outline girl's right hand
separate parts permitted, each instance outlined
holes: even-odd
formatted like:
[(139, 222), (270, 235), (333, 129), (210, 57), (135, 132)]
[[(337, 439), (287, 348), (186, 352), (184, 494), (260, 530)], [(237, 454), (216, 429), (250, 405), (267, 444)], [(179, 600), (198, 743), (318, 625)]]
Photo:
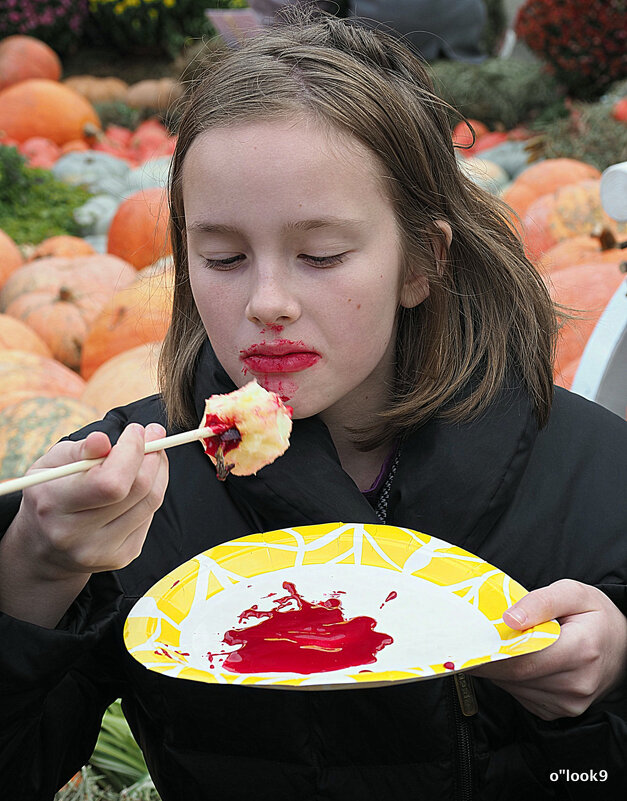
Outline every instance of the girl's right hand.
[(146, 427), (133, 423), (124, 430), (115, 446), (111, 446), (108, 436), (102, 432), (93, 432), (84, 440), (76, 442), (66, 441), (57, 444), (34, 464), (29, 472), (88, 458), (106, 457), (105, 461), (85, 472), (58, 479), (26, 489), (19, 512), (0, 544), (0, 600), (3, 610), (22, 618), (45, 625), (38, 614), (33, 621), (32, 604), (36, 599), (44, 612), (43, 594), (59, 595), (60, 608), (52, 616), (58, 619), (87, 581), (91, 573), (122, 568), (139, 556), (154, 513), (162, 503), (168, 481), (168, 463), (165, 451), (144, 455), (144, 443), (162, 437), (166, 434), (162, 426), (152, 423)]

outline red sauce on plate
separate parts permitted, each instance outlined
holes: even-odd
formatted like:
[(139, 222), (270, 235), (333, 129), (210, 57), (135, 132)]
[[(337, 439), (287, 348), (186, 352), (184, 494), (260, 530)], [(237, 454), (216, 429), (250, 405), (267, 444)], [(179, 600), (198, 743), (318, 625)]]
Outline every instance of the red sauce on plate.
[(249, 618), (259, 618), (262, 622), (244, 629), (233, 629), (226, 632), (223, 642), (229, 645), (241, 645), (239, 649), (229, 654), (223, 665), (228, 671), (239, 673), (273, 673), (278, 672), (307, 674), (331, 671), (374, 663), (377, 652), (393, 642), (392, 636), (374, 630), (378, 622), (371, 617), (359, 616), (347, 620), (344, 616), (339, 599), (334, 597), (317, 603), (308, 602), (297, 592), (294, 584), (286, 581), (282, 586), (289, 594), (272, 602), (278, 607), (271, 611), (259, 610), (256, 604), (239, 616), (240, 623)]

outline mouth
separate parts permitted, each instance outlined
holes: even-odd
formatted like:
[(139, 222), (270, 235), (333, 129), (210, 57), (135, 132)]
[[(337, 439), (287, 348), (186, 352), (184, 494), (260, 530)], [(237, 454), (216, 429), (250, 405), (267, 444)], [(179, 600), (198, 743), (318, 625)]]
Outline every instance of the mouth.
[(294, 342), (286, 340), (281, 340), (269, 343), (261, 343), (253, 345), (249, 348), (240, 352), (240, 357), (247, 369), (254, 373), (282, 373), (299, 372), (313, 366), (321, 357), (319, 353), (310, 349), (302, 342)]

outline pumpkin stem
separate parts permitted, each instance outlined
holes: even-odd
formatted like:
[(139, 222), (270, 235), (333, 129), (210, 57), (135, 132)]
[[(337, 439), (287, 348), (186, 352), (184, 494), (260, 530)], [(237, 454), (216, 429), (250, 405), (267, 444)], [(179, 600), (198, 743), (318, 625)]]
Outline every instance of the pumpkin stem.
[(543, 155), (546, 142), (546, 137), (543, 135), (539, 135), (530, 138), (526, 141), (523, 149), (527, 152), (527, 162), (532, 163), (540, 159)]
[(93, 141), (101, 141), (104, 137), (103, 131), (99, 128), (92, 122), (86, 122), (83, 128), (83, 136), (89, 143), (93, 143)]
[(611, 229), (605, 227), (600, 229), (595, 230), (592, 235), (599, 240), (600, 247), (602, 252), (619, 247), (615, 236)]
[(67, 287), (62, 286), (59, 290), (58, 300), (64, 302), (70, 302), (74, 300), (74, 296), (71, 290)]

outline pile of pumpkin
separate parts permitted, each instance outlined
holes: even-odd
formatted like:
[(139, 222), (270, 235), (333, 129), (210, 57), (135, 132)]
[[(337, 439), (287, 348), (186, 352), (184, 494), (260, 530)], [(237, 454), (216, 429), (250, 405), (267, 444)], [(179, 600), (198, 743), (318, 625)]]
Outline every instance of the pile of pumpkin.
[[(94, 136), (86, 122), (97, 128), (99, 121), (88, 101), (77, 103), (74, 90), (50, 79), (26, 79), (0, 91), (0, 131), (20, 104), (4, 102), (22, 92), (40, 110), (23, 116), (8, 133), (23, 148), (31, 132), (25, 120), (50, 126), (42, 129), (61, 149), (74, 141), (85, 145), (56, 159), (51, 167), (61, 180), (84, 183), (100, 197), (113, 197), (114, 208), (102, 211), (104, 247), (100, 253), (88, 237), (57, 237), (21, 249), (0, 230), (0, 480), (21, 474), (57, 439), (102, 416), (110, 409), (157, 391), (157, 357), (170, 319), (173, 287), (166, 197), (161, 183), (134, 191), (128, 177), (137, 169), (127, 151), (137, 132), (131, 132), (122, 150), (113, 154), (95, 146), (108, 140)], [(484, 146), (461, 156), (476, 181), (501, 170), (508, 179), (495, 189), (518, 215), (511, 224), (521, 226), (526, 248), (539, 267), (557, 303), (584, 311), (583, 317), (568, 322), (561, 334), (556, 365), (556, 381), (568, 387), (593, 327), (624, 277), (620, 269), (625, 255), (616, 244), (627, 237), (627, 225), (619, 226), (602, 211), (599, 194), (600, 175), (597, 169), (577, 160), (555, 159), (530, 163), (524, 136), (511, 134), (487, 139)], [(64, 92), (72, 92), (67, 114), (59, 112)], [(164, 141), (155, 126), (144, 125), (154, 142)], [(108, 132), (109, 144), (122, 133)]]
[(174, 141), (163, 128), (151, 125), (134, 133), (118, 126), (109, 126), (104, 132), (93, 103), (119, 101), (134, 108), (149, 108), (164, 111), (183, 94), (183, 86), (174, 79), (144, 80), (130, 86), (116, 77), (101, 78), (87, 75), (70, 77), (62, 81), (62, 64), (56, 52), (42, 41), (30, 36), (14, 35), (0, 41), (0, 142), (17, 146), (32, 166), (50, 168), (63, 154), (91, 149), (116, 154), (134, 167), (149, 158), (173, 153)]
[[(163, 188), (166, 172), (161, 162), (168, 162), (176, 141), (158, 120), (148, 120), (133, 132), (114, 125), (103, 131), (93, 104), (68, 82), (62, 83), (59, 59), (46, 44), (30, 37), (14, 36), (0, 42), (0, 144), (17, 147), (31, 165), (52, 169), (60, 180), (83, 185), (94, 195), (82, 211), (85, 232), (93, 228), (105, 241), (100, 253), (88, 237), (56, 237), (21, 249), (1, 230), (0, 234), (0, 478), (19, 475), (58, 438), (102, 416), (108, 409), (155, 391), (158, 349), (169, 321), (172, 289), (166, 262), (169, 251), (167, 204)], [(158, 163), (162, 167), (156, 180), (152, 180), (146, 165)]]
[[(600, 172), (596, 167), (570, 158), (536, 160), (535, 138), (522, 127), (511, 131), (491, 131), (478, 120), (469, 120), (472, 132), (466, 122), (457, 125), (453, 131), (460, 166), (478, 184), (497, 195), (513, 210), (512, 223), (524, 241), (526, 252), (544, 277), (553, 298), (573, 318), (561, 329), (555, 361), (555, 382), (567, 388), (571, 386), (587, 341), (612, 296), (624, 280), (624, 272), (627, 265), (627, 251), (620, 247), (627, 238), (627, 224), (618, 224), (603, 211), (600, 198)], [(623, 100), (615, 104), (615, 118), (627, 125)]]

